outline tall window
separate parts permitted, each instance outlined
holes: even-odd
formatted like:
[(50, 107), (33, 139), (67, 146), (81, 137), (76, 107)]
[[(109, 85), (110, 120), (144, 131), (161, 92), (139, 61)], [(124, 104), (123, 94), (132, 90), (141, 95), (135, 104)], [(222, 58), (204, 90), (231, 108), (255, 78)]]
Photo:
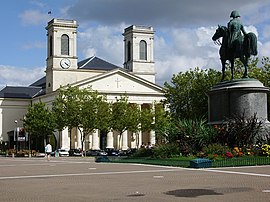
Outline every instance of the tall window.
[(131, 43), (132, 42), (128, 41), (127, 48), (127, 61), (130, 61), (131, 59)]
[(69, 39), (68, 35), (65, 34), (61, 36), (61, 55), (69, 55)]
[(140, 50), (140, 60), (147, 60), (147, 43), (143, 40), (141, 41), (140, 42), (139, 46)]
[(52, 56), (53, 54), (53, 43), (52, 36), (50, 36), (49, 41), (49, 56)]

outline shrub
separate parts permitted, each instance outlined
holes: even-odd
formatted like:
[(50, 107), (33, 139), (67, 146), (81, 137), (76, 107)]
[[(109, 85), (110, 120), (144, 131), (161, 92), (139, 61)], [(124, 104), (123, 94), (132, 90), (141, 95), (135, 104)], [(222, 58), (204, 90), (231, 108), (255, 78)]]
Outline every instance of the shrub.
[(214, 143), (216, 144), (212, 144), (205, 147), (203, 147), (202, 152), (206, 154), (207, 155), (213, 154), (222, 155), (226, 153), (226, 152), (230, 150), (228, 146), (224, 146), (220, 144)]
[(207, 125), (205, 119), (190, 120), (182, 119), (184, 120), (180, 120), (175, 123), (176, 127), (178, 130), (178, 140), (180, 149), (182, 154), (187, 154), (187, 152), (195, 154), (202, 149), (202, 147), (206, 146), (213, 143), (216, 139), (217, 135), (217, 131), (212, 127)]
[(177, 156), (180, 156), (181, 155), (179, 150), (179, 146), (176, 144), (163, 144), (159, 145), (153, 148), (153, 157), (156, 158), (169, 158)]
[(132, 157), (149, 157), (153, 156), (153, 152), (152, 149), (148, 148), (142, 148), (138, 149), (133, 155), (132, 153)]
[(263, 121), (259, 121), (255, 113), (252, 117), (246, 118), (244, 113), (240, 116), (235, 116), (227, 120), (227, 122), (223, 124), (221, 128), (224, 130), (219, 130), (218, 140), (223, 144), (227, 144), (230, 148), (233, 148), (234, 146), (238, 146), (242, 147), (246, 145), (253, 145), (256, 141), (256, 137), (260, 132), (262, 128)]
[(263, 156), (264, 155), (266, 155), (268, 158), (270, 155), (270, 145), (266, 144), (265, 143), (262, 147)]

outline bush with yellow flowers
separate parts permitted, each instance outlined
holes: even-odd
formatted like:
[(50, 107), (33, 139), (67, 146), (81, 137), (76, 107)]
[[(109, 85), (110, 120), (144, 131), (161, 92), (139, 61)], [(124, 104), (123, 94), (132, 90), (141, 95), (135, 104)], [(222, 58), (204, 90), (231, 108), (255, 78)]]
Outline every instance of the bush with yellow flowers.
[(268, 158), (270, 155), (270, 145), (266, 144), (264, 144), (263, 146), (262, 144), (262, 150), (264, 156), (265, 154)]

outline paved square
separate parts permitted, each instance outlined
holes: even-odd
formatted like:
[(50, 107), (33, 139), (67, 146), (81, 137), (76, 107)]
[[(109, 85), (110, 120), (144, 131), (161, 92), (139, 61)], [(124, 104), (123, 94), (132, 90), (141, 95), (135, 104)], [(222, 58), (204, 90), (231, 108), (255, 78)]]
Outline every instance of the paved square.
[(0, 202), (17, 202), (21, 201), (30, 202), (39, 202), (43, 201), (50, 202), (59, 202), (63, 201), (68, 202), (84, 202), (88, 201), (101, 202), (109, 202), (114, 201), (121, 202), (138, 201), (142, 202), (199, 201), (266, 201), (270, 201), (270, 166), (228, 168), (206, 169), (192, 169), (146, 165), (130, 164), (95, 163), (93, 158), (53, 158), (49, 162), (43, 158), (12, 158), (0, 157)]

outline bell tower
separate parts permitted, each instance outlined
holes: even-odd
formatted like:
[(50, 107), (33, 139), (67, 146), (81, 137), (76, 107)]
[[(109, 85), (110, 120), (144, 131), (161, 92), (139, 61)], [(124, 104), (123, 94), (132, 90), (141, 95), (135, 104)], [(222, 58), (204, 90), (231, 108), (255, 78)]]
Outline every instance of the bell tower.
[(77, 69), (77, 28), (78, 26), (75, 20), (53, 19), (47, 23), (48, 24), (46, 28), (47, 32), (47, 49), (46, 86), (46, 92), (54, 91), (67, 82), (63, 83), (62, 82), (64, 76), (66, 81), (67, 72), (73, 71)]
[(124, 35), (124, 68), (138, 76), (155, 83), (155, 79), (154, 56), (154, 32), (153, 27), (143, 26), (138, 26), (132, 25), (124, 30), (123, 37)]

